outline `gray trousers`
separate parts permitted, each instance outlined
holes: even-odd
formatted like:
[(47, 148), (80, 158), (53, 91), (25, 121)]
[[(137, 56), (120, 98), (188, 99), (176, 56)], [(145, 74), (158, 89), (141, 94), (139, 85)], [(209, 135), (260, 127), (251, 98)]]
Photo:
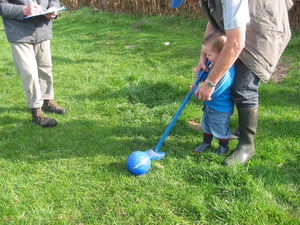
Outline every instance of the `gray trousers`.
[(13, 60), (16, 68), (21, 78), (23, 83), (23, 87), (26, 95), (27, 101), (29, 108), (38, 108), (42, 107), (44, 99), (54, 99), (53, 81), (52, 68), (52, 63), (50, 45), (50, 40), (39, 43), (35, 44), (29, 43), (10, 43), (12, 54)]

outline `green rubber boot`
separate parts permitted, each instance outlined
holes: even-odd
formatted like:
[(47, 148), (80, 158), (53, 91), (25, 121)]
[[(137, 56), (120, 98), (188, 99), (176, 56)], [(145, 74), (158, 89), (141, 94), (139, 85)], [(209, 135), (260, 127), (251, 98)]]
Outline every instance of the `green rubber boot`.
[(231, 132), (229, 138), (231, 140), (240, 138), (239, 137), (239, 125), (236, 129)]
[(226, 158), (224, 164), (229, 165), (236, 163), (244, 163), (248, 160), (255, 154), (254, 139), (255, 136), (258, 123), (258, 105), (257, 107), (251, 108), (238, 108), (239, 126), (239, 140), (238, 145), (233, 152), (233, 153)]

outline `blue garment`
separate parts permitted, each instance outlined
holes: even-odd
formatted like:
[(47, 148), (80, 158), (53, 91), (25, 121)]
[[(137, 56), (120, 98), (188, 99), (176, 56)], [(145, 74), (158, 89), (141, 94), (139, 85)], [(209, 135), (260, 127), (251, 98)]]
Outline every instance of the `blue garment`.
[(230, 130), (228, 126), (229, 122), (230, 122), (230, 118), (233, 113), (233, 110), (232, 110), (228, 112), (222, 112), (215, 110), (207, 105), (204, 105), (203, 109), (204, 113), (202, 117), (201, 127), (202, 127), (202, 132), (211, 134), (215, 137), (219, 139), (228, 139), (230, 134)]
[[(232, 98), (231, 91), (234, 79), (235, 73), (235, 65), (233, 65), (223, 76), (217, 84), (214, 92), (211, 97), (213, 98), (209, 101), (204, 101), (204, 105), (203, 109), (204, 113), (202, 119), (202, 124), (201, 124), (203, 132), (212, 134), (215, 137), (219, 139), (228, 139), (230, 134), (230, 130), (227, 124), (230, 122), (230, 118), (233, 113), (234, 107), (234, 103)], [(193, 90), (195, 91), (198, 86)], [(206, 79), (206, 77), (203, 78)]]
[(234, 79), (235, 73), (235, 65), (233, 65), (223, 76), (220, 81), (216, 84), (215, 90), (211, 97), (213, 98), (209, 101), (204, 101), (204, 105), (205, 104), (218, 111), (224, 112), (228, 112), (234, 109), (234, 103), (232, 98), (231, 91)]
[[(233, 65), (223, 76), (217, 84), (215, 88), (215, 90), (211, 97), (213, 98), (209, 101), (204, 101), (204, 104), (208, 105), (212, 108), (218, 111), (224, 112), (228, 112), (234, 109), (234, 103), (232, 99), (231, 92), (232, 87), (235, 75), (235, 65)], [(202, 82), (206, 79), (208, 74), (206, 73), (203, 77)], [(198, 87), (198, 86), (195, 86), (193, 92), (194, 94)], [(210, 70), (209, 73), (211, 72)]]

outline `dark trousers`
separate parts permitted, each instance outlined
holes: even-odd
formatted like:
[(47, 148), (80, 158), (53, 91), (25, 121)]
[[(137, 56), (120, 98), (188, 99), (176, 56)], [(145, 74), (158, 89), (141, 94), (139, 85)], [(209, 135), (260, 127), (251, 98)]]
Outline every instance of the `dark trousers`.
[(258, 106), (258, 90), (260, 82), (260, 78), (255, 75), (239, 58), (235, 63), (236, 69), (236, 73), (232, 89), (232, 96), (237, 108), (253, 108), (257, 106)]

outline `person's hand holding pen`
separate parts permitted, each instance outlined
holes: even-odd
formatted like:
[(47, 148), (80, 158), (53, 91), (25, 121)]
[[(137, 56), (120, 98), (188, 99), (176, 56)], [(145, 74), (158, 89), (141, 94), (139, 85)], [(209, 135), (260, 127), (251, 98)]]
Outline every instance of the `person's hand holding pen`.
[[(40, 0), (30, 0), (30, 5), (27, 5), (23, 6), (23, 15), (26, 16), (36, 15), (37, 14), (47, 12), (48, 10), (40, 6)], [(57, 17), (57, 13), (56, 11), (54, 12), (43, 15), (47, 18), (51, 20), (51, 19), (55, 19)], [(50, 8), (49, 11), (53, 10), (54, 9)]]
[(47, 9), (42, 7), (41, 4), (41, 0), (29, 0), (32, 2), (38, 4), (41, 8), (41, 13), (47, 12), (48, 10)]
[(29, 16), (37, 14), (41, 12), (42, 11), (42, 7), (40, 5), (39, 6), (35, 0), (30, 0), (30, 5), (24, 5), (23, 8), (23, 15), (25, 16)]

